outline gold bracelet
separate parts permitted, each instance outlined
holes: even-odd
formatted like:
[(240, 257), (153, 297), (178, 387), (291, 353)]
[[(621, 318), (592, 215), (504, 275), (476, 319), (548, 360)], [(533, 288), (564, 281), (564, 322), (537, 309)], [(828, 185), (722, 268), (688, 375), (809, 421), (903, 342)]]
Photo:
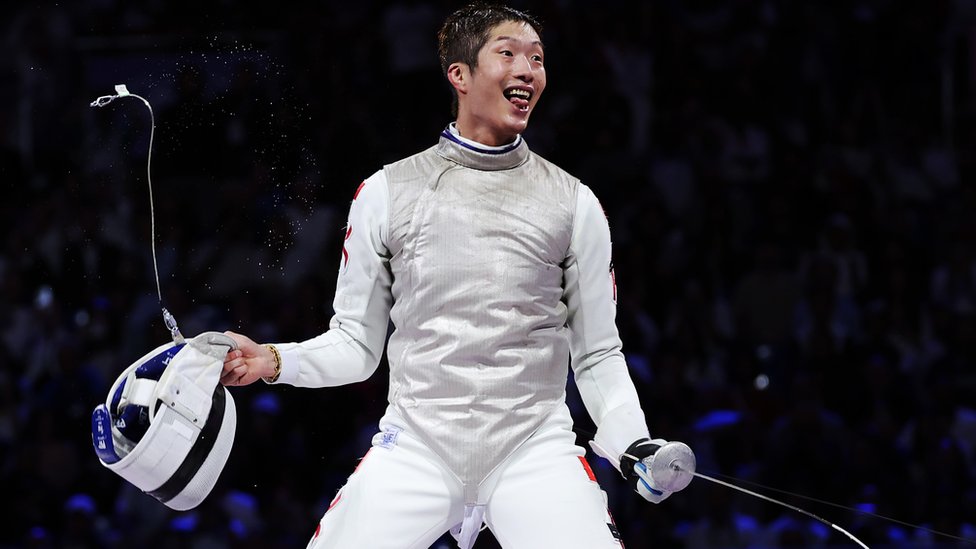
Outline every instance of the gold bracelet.
[(282, 359), (280, 353), (274, 344), (265, 344), (264, 346), (268, 348), (273, 354), (275, 363), (275, 367), (273, 375), (269, 377), (263, 377), (262, 380), (266, 383), (271, 384), (276, 382), (280, 376), (282, 368)]

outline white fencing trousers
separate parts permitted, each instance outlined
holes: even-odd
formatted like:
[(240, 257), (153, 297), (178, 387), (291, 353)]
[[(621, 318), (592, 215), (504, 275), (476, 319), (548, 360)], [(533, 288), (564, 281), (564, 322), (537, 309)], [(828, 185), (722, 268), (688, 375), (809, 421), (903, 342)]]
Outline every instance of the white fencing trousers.
[[(419, 440), (401, 427), (390, 423), (390, 413), (381, 422), (382, 431), (373, 438), (373, 446), (333, 500), (308, 545), (309, 549), (427, 549), (447, 531), (452, 530), (462, 549), (470, 547), (481, 526), (481, 518), (505, 549), (550, 547), (590, 549), (619, 549), (622, 545), (606, 505), (606, 497), (583, 459), (584, 450), (576, 445), (568, 411), (563, 405), (545, 424), (494, 471), (480, 487), (478, 504), (465, 507), (461, 483), (446, 468), (441, 460)], [(465, 531), (457, 532), (467, 516), (467, 523)]]

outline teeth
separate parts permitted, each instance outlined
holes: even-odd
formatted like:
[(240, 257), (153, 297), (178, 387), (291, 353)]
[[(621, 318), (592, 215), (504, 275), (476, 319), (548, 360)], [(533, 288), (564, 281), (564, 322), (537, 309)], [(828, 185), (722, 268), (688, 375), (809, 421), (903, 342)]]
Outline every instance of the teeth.
[(531, 95), (529, 91), (520, 89), (512, 89), (507, 91), (507, 95), (511, 97), (518, 97), (522, 99), (529, 99)]

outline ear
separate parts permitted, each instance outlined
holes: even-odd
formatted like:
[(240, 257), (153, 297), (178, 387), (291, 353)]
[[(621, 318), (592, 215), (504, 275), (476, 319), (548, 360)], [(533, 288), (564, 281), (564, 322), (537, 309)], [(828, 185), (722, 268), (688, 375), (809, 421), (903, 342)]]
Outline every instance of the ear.
[(466, 94), (471, 77), (470, 69), (466, 63), (456, 62), (450, 65), (447, 70), (447, 78), (449, 82), (456, 91), (459, 96)]

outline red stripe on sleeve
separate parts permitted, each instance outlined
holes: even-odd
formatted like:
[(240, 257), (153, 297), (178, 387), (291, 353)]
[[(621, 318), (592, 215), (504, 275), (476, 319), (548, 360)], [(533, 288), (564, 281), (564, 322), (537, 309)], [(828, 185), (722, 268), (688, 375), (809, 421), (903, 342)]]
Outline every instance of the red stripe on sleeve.
[(590, 466), (584, 456), (578, 456), (579, 459), (590, 480), (596, 482), (597, 480)]

